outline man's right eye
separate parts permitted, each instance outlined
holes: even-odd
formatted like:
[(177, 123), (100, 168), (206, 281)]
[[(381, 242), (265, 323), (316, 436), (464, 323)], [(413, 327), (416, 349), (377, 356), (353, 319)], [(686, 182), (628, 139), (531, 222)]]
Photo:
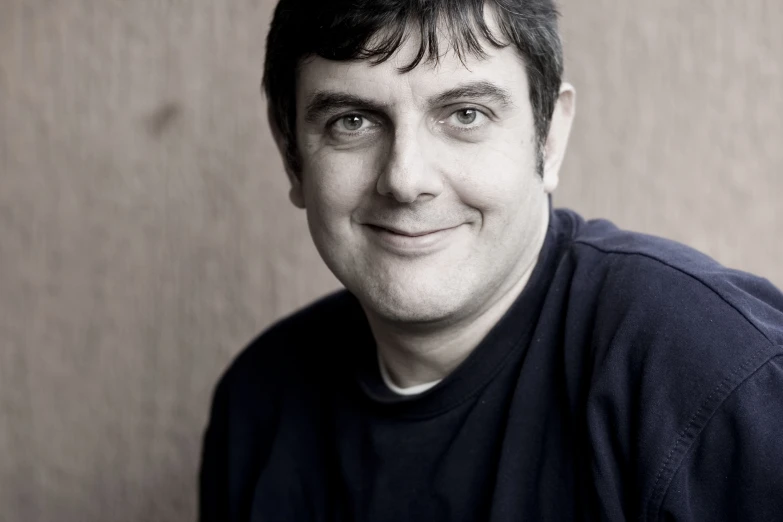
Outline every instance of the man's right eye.
[(353, 133), (362, 131), (375, 126), (369, 119), (361, 115), (355, 114), (351, 114), (340, 117), (331, 124), (332, 129), (337, 132), (348, 133)]

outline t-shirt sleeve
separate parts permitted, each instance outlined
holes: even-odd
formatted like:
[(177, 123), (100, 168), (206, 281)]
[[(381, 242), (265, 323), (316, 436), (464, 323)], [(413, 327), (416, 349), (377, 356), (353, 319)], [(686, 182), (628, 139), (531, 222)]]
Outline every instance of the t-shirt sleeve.
[(656, 520), (696, 521), (762, 521), (783, 520), (783, 355), (778, 355), (768, 361), (745, 380), (730, 394), (708, 422), (669, 483)]
[(278, 421), (281, 380), (286, 378), (286, 368), (279, 363), (277, 356), (281, 351), (275, 339), (270, 336), (260, 338), (239, 354), (218, 382), (213, 396), (208, 424), (203, 439), (199, 477), (199, 500), (198, 505), (200, 522), (230, 522), (250, 519), (256, 477), (265, 464)]
[(227, 428), (228, 424), (227, 413), (227, 396), (225, 380), (216, 387), (213, 397), (209, 420), (203, 439), (199, 480), (199, 522), (214, 522), (230, 520), (228, 504), (228, 451)]

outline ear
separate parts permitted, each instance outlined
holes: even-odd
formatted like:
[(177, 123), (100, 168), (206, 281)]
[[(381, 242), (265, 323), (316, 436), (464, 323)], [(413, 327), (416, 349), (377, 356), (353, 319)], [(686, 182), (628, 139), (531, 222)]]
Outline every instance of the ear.
[(544, 156), (545, 160), (543, 177), (545, 190), (549, 195), (556, 189), (559, 182), (559, 171), (564, 158), (575, 112), (576, 94), (574, 87), (570, 84), (564, 82), (561, 86), (553, 114), (544, 150)]
[(268, 120), (274, 141), (283, 160), (284, 167), (290, 183), (289, 198), (293, 205), (301, 209), (305, 209), (305, 201), (301, 178), (300, 174), (294, 171), (288, 160), (288, 142), (287, 140), (277, 125), (273, 116), (271, 108), (268, 108), (267, 114)]

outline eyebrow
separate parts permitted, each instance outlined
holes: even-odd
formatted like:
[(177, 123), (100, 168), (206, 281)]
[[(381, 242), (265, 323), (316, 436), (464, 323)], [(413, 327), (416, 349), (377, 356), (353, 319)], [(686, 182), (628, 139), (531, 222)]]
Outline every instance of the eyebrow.
[(355, 95), (342, 92), (326, 91), (317, 91), (313, 96), (305, 109), (304, 118), (306, 122), (311, 123), (316, 122), (326, 115), (347, 108), (366, 110), (374, 112), (381, 112), (389, 106), (366, 98)]
[[(387, 109), (388, 105), (377, 101), (352, 94), (336, 91), (321, 90), (315, 93), (307, 105), (304, 114), (304, 120), (308, 123), (315, 123), (326, 115), (345, 109), (357, 109), (380, 113)], [(511, 94), (506, 90), (488, 81), (476, 81), (462, 84), (433, 96), (428, 99), (429, 106), (433, 107), (455, 102), (459, 100), (480, 100), (487, 99), (499, 104), (504, 108), (513, 105)]]
[(506, 90), (488, 81), (476, 81), (459, 85), (432, 97), (428, 100), (431, 106), (444, 105), (461, 99), (478, 100), (487, 99), (499, 104), (504, 108), (513, 105), (511, 94)]

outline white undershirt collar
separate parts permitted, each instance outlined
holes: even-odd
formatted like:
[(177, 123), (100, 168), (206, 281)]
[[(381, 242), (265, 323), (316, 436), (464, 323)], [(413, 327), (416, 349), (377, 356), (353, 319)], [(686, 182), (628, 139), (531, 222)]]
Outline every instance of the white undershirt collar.
[(422, 393), (436, 386), (441, 380), (441, 379), (417, 385), (402, 388), (394, 384), (382, 359), (379, 352), (378, 354), (378, 360), (381, 376), (386, 386), (392, 391), (400, 395), (410, 396)]

